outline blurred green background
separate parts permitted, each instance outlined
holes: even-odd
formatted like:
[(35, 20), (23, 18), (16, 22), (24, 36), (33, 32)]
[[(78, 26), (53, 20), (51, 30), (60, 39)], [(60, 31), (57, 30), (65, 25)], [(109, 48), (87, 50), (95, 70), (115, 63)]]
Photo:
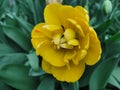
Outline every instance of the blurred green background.
[(90, 25), (93, 26), (96, 31), (101, 42), (102, 48), (102, 56), (100, 62), (93, 66), (87, 66), (84, 74), (80, 80), (74, 83), (70, 83), (62, 82), (58, 81), (50, 75), (45, 73), (41, 68), (41, 57), (35, 55), (35, 51), (32, 46), (31, 43), (31, 32), (34, 26), (39, 23), (44, 21), (43, 14), (46, 4), (45, 0), (0, 0), (0, 90), (119, 90), (120, 88), (120, 0), (63, 0), (61, 4), (69, 5), (73, 6), (80, 5), (87, 9), (89, 13), (90, 19)]

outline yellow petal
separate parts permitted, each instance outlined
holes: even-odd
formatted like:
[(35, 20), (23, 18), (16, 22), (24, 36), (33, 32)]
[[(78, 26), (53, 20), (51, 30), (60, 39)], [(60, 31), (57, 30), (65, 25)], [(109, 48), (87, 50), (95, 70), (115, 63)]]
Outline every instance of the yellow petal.
[(79, 36), (84, 37), (84, 33), (80, 25), (79, 24), (78, 25), (76, 21), (72, 19), (68, 19), (69, 25)]
[(82, 29), (83, 30), (85, 35), (89, 33), (89, 27), (90, 27), (88, 22), (82, 18), (78, 17), (76, 17), (74, 18), (78, 25), (80, 25)]
[(75, 8), (79, 13), (84, 14), (88, 14), (88, 11), (84, 8), (80, 6), (76, 6)]
[[(62, 7), (60, 9), (61, 14), (62, 12), (61, 17), (65, 18), (69, 18), (73, 19), (77, 14), (75, 9), (71, 6), (66, 5), (62, 5)], [(63, 20), (64, 20), (64, 19), (63, 18)]]
[(45, 42), (44, 44), (40, 45), (40, 46), (37, 50), (40, 55), (41, 55), (44, 60), (45, 60), (50, 64), (57, 67), (64, 66), (65, 65), (64, 60), (64, 53), (66, 53), (62, 50), (59, 50), (55, 49), (52, 43), (50, 42), (52, 41), (47, 42), (49, 41)]
[(78, 65), (74, 65), (73, 63), (68, 64), (70, 65), (70, 69), (69, 70), (67, 66), (59, 67), (52, 67), (52, 73), (55, 78), (60, 81), (73, 82), (78, 81), (81, 77), (82, 76), (85, 69), (85, 64), (82, 62), (81, 61)]
[(75, 57), (76, 53), (75, 49), (74, 51), (72, 50), (67, 50), (69, 51), (65, 52), (64, 60), (66, 63), (70, 63), (68, 62), (73, 59)]
[(93, 28), (90, 28), (90, 35), (89, 33), (90, 37), (90, 44), (86, 57), (83, 59), (85, 60), (87, 65), (92, 65), (96, 64), (99, 60), (101, 56), (101, 47), (100, 42), (97, 36), (95, 30), (94, 32)]
[(37, 24), (33, 29), (32, 34), (32, 38), (37, 37), (35, 36), (40, 37), (42, 36), (40, 35), (44, 36), (43, 35), (48, 38), (52, 38), (53, 34), (52, 32), (48, 30), (43, 28), (44, 25), (47, 25), (44, 23), (39, 23), (41, 24)]
[(51, 73), (52, 67), (51, 69), (51, 65), (44, 60), (42, 60), (42, 68), (45, 72), (50, 73)]
[(47, 40), (45, 37), (40, 37), (42, 38), (35, 38), (31, 39), (32, 44), (35, 49), (43, 42)]
[(89, 35), (88, 33), (85, 37), (83, 37), (79, 38), (79, 41), (82, 49), (86, 49), (86, 51), (89, 47), (90, 42)]
[[(39, 46), (41, 42), (45, 42), (43, 41), (50, 39), (47, 37), (51, 37), (52, 36), (48, 35), (53, 33), (48, 32), (48, 34), (47, 34), (45, 33), (43, 29), (42, 26), (46, 25), (43, 23), (36, 25), (33, 30), (32, 33), (31, 37), (32, 37), (31, 41), (33, 46), (35, 49)], [(42, 29), (43, 31), (41, 31)]]
[[(78, 15), (75, 9), (72, 6), (68, 6), (68, 5), (62, 5), (62, 7), (60, 7), (60, 9), (59, 9), (59, 16), (61, 19), (62, 24), (66, 30), (66, 28), (69, 28), (69, 25), (67, 21), (68, 18), (74, 19), (75, 16)], [(57, 9), (58, 10), (58, 9)], [(58, 11), (57, 12), (58, 12)]]
[(87, 51), (83, 49), (81, 50), (82, 49), (78, 50), (77, 51), (77, 52), (74, 58), (73, 59), (73, 63), (77, 65), (78, 65), (80, 61), (84, 58), (85, 58), (86, 54), (87, 56)]
[(71, 82), (75, 82), (79, 80), (83, 74), (85, 69), (85, 63), (84, 62), (80, 62), (78, 65), (74, 65), (71, 61), (69, 68), (70, 66), (69, 70), (67, 66), (60, 67), (56, 67), (51, 65), (47, 62), (44, 60), (42, 60), (42, 68), (45, 72), (50, 73), (58, 80), (61, 81)]
[(43, 28), (55, 33), (63, 33), (63, 29), (62, 26), (58, 25), (53, 25), (47, 24), (43, 26)]
[(47, 24), (62, 25), (66, 28), (69, 27), (67, 21), (68, 18), (74, 19), (74, 17), (80, 17), (81, 19), (81, 15), (79, 13), (74, 7), (66, 5), (62, 5), (57, 3), (54, 3), (47, 5), (44, 12), (45, 21)]
[(76, 6), (75, 8), (78, 13), (80, 16), (80, 18), (84, 19), (85, 21), (89, 22), (89, 20), (88, 11), (84, 8), (80, 6)]
[(62, 7), (62, 5), (57, 3), (54, 3), (52, 4), (47, 5), (44, 11), (44, 18), (46, 23), (48, 24), (61, 25), (62, 25), (61, 21), (60, 12), (59, 13), (60, 9), (59, 11), (60, 7)]

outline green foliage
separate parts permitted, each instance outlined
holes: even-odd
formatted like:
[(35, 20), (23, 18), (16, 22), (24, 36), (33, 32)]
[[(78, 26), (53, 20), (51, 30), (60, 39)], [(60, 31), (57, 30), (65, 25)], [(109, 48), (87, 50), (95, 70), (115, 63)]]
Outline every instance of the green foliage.
[(120, 67), (118, 65), (114, 70), (109, 79), (108, 82), (113, 85), (119, 88), (120, 90)]
[(89, 81), (90, 85), (90, 90), (97, 90), (105, 88), (107, 81), (109, 78), (112, 72), (120, 59), (120, 57), (118, 58), (119, 57), (115, 58), (117, 57), (113, 57), (107, 60), (105, 60), (101, 63), (100, 64), (95, 70), (92, 74), (91, 78), (90, 79), (90, 83)]
[(13, 64), (9, 65), (5, 65), (7, 66), (3, 68), (0, 70), (0, 79), (9, 85), (10, 85), (15, 88), (21, 90), (35, 90), (36, 86), (37, 85), (33, 82), (35, 81), (32, 77), (28, 76), (28, 68), (23, 65), (20, 65)]
[(35, 53), (35, 52), (28, 54), (27, 56), (30, 64), (33, 70), (38, 71), (39, 69), (39, 60)]
[(49, 76), (44, 76), (42, 79), (41, 83), (40, 84), (37, 89), (38, 90), (54, 90), (55, 86), (55, 81), (53, 77)]
[[(100, 62), (93, 66), (87, 66), (84, 74), (81, 79), (77, 82), (73, 83), (60, 82), (56, 80), (53, 76), (47, 74), (42, 70), (41, 65), (41, 57), (35, 55), (35, 52), (31, 44), (31, 32), (34, 26), (35, 25), (41, 22), (44, 22), (43, 14), (44, 10), (44, 8), (46, 5), (45, 0), (0, 0), (0, 89), (3, 90), (104, 90), (109, 89), (109, 85), (118, 90), (120, 89), (120, 34), (120, 0), (109, 0), (112, 4), (111, 12), (107, 13), (105, 12), (104, 5), (104, 0), (63, 0), (62, 4), (76, 6), (76, 5), (80, 5), (84, 7), (88, 10), (90, 18), (90, 25), (94, 27), (98, 35), (101, 42), (102, 48), (102, 54)], [(105, 6), (106, 8), (109, 6)]]
[(63, 90), (79, 90), (79, 82), (78, 81), (73, 84), (74, 83), (64, 83), (66, 82), (62, 83), (64, 82), (61, 83), (62, 89)]

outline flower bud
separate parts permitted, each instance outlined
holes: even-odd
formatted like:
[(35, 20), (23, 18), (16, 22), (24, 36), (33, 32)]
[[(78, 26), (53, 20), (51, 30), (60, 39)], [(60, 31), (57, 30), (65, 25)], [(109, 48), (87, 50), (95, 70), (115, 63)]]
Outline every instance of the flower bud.
[(45, 0), (46, 2), (46, 4), (54, 3), (58, 2), (56, 3), (62, 3), (62, 0)]
[(112, 4), (110, 0), (105, 0), (103, 3), (103, 8), (106, 14), (110, 13), (112, 10)]

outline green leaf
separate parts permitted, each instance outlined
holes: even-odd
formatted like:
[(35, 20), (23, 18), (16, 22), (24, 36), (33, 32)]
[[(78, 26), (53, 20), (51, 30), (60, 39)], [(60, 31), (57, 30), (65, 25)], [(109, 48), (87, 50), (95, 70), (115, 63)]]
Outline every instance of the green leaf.
[(106, 44), (107, 54), (106, 52), (107, 56), (107, 57), (116, 55), (120, 54), (120, 32), (116, 32), (116, 34), (115, 34), (108, 39), (106, 40)]
[(15, 52), (13, 48), (8, 45), (4, 43), (0, 43), (0, 56), (2, 54), (11, 53)]
[(79, 82), (77, 81), (78, 82), (71, 83), (61, 82), (62, 90), (79, 90)]
[(113, 76), (119, 84), (119, 87), (117, 88), (120, 88), (120, 67), (118, 65), (114, 70), (112, 74)]
[(114, 56), (120, 54), (120, 39), (119, 41), (115, 41), (115, 39), (113, 42), (109, 43), (107, 41), (106, 45), (107, 53), (106, 51), (107, 57)]
[(116, 32), (116, 34), (114, 34), (111, 38), (110, 37), (107, 41), (108, 44), (118, 41), (120, 41), (120, 32)]
[(120, 89), (120, 84), (113, 75), (111, 75), (108, 81), (108, 83), (109, 83), (114, 86)]
[(116, 77), (116, 78), (119, 82), (120, 84), (120, 67), (116, 67), (113, 73), (113, 76)]
[(112, 58), (105, 60), (101, 63), (100, 63), (93, 73), (92, 74), (91, 78), (90, 79), (89, 86), (90, 84), (90, 90), (99, 90), (105, 88), (107, 81), (109, 78), (111, 74), (114, 69), (120, 58), (116, 57), (118, 58), (114, 57), (112, 57)]
[(79, 81), (79, 86), (82, 87), (88, 86), (91, 75), (91, 74), (95, 68), (93, 65), (93, 67), (87, 66), (85, 71), (83, 75)]
[(29, 51), (32, 47), (30, 40), (22, 31), (14, 27), (4, 27), (4, 30), (5, 36), (6, 34), (9, 38), (15, 42), (22, 48), (26, 51)]
[(39, 60), (35, 52), (33, 52), (27, 55), (29, 62), (29, 63), (34, 71), (39, 71)]
[(44, 12), (45, 2), (45, 0), (35, 0), (34, 2), (35, 6), (34, 4), (35, 8), (35, 10), (36, 14), (35, 14), (37, 18), (37, 23), (43, 22), (44, 20), (44, 15), (43, 17)]
[(28, 76), (28, 71), (29, 69), (23, 65), (10, 64), (12, 65), (8, 65), (1, 69), (0, 72), (0, 79), (6, 83), (7, 84), (19, 90), (36, 90), (36, 85), (38, 84), (36, 84), (34, 79), (32, 77)]
[(112, 19), (108, 19), (110, 20), (105, 20), (107, 21), (103, 22), (100, 24), (94, 27), (98, 34), (101, 34), (106, 31), (109, 26), (110, 26), (113, 21)]
[(18, 17), (14, 15), (15, 18), (20, 25), (22, 27), (28, 31), (29, 32), (31, 32), (33, 28), (33, 25), (29, 23), (25, 20), (22, 18)]
[(7, 0), (0, 0), (0, 7), (4, 9), (8, 8), (9, 7), (10, 9), (9, 5), (9, 1)]
[(76, 6), (77, 4), (77, 0), (63, 0), (63, 2), (62, 3), (66, 5), (66, 4), (69, 5)]
[[(0, 43), (5, 43), (6, 41), (6, 39), (3, 31), (2, 28), (0, 30)], [(3, 26), (0, 25), (1, 28)]]
[[(4, 16), (6, 16), (5, 19), (6, 25), (10, 25), (15, 27), (19, 25), (16, 24), (18, 24), (15, 19), (13, 15), (11, 14), (13, 13), (8, 13)], [(3, 25), (4, 27), (4, 24)]]
[(34, 0), (26, 0), (27, 3), (29, 7), (33, 14), (34, 18), (35, 24), (37, 24), (37, 18), (35, 10), (34, 6), (35, 8), (33, 1)]
[(6, 65), (11, 64), (23, 64), (24, 61), (25, 63), (26, 58), (27, 60), (26, 54), (22, 53), (9, 53), (7, 54), (0, 54), (0, 68), (1, 68)]
[(17, 13), (21, 14), (21, 9), (23, 14), (24, 13), (26, 15), (28, 15), (27, 17), (29, 17), (29, 15), (31, 16), (34, 16), (30, 14), (33, 14), (32, 13), (31, 9), (29, 7), (27, 2), (25, 1), (27, 0), (23, 1), (19, 0), (15, 0), (17, 8), (18, 7), (19, 8)]
[(0, 0), (0, 7), (3, 3), (3, 0)]
[(2, 81), (0, 81), (0, 89), (3, 90), (13, 90), (11, 88)]
[(54, 78), (50, 76), (45, 76), (47, 77), (44, 77), (41, 81), (40, 85), (38, 86), (37, 90), (54, 90), (55, 86), (55, 79)]
[(74, 90), (74, 84), (72, 83), (61, 82), (62, 90)]
[(120, 89), (120, 67), (118, 66), (116, 66), (109, 79), (108, 82), (109, 83)]
[(70, 4), (70, 5), (75, 6), (77, 5), (77, 0), (72, 0)]
[(46, 73), (41, 69), (43, 68), (39, 67), (39, 71), (36, 71), (32, 69), (30, 69), (29, 74), (31, 76), (40, 76)]
[(74, 83), (74, 90), (79, 90), (79, 82), (77, 81), (75, 82)]

